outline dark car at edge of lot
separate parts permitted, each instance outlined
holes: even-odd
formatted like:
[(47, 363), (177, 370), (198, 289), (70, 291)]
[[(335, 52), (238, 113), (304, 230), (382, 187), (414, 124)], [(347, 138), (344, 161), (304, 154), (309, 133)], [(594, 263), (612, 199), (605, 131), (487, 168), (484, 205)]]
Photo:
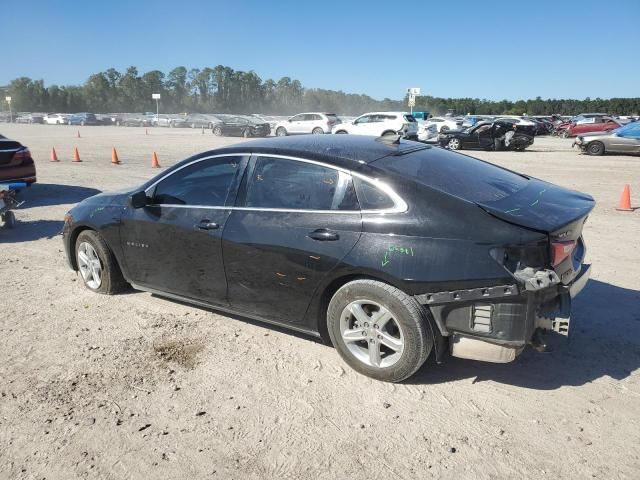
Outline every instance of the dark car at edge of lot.
[(218, 121), (214, 121), (212, 125), (212, 133), (217, 136), (242, 136), (246, 138), (255, 137), (266, 137), (272, 132), (269, 123), (251, 117), (231, 116), (224, 116), (220, 115)]
[(469, 128), (457, 130), (450, 130), (440, 134), (438, 138), (438, 142), (440, 146), (453, 150), (471, 149), (494, 150), (511, 150), (522, 151), (534, 143), (536, 126), (523, 126), (507, 119), (503, 119), (489, 122), (480, 122)]
[(410, 141), (347, 135), (282, 137), (247, 142), (192, 156), (131, 191), (93, 196), (73, 207), (64, 218), (63, 243), (71, 268), (78, 270), (85, 285), (94, 292), (112, 294), (130, 286), (167, 297), (268, 322), (329, 340), (352, 369), (383, 381), (401, 381), (416, 372), (432, 352), (439, 363), (448, 351), (457, 357), (498, 362), (512, 362), (529, 343), (543, 349), (542, 331), (567, 332), (572, 298), (583, 288), (589, 276), (589, 266), (584, 263), (583, 225), (595, 202), (591, 197), (454, 152)]
[(8, 139), (0, 134), (0, 182), (23, 182), (30, 184), (36, 182), (36, 169), (34, 161), (28, 148), (17, 141)]

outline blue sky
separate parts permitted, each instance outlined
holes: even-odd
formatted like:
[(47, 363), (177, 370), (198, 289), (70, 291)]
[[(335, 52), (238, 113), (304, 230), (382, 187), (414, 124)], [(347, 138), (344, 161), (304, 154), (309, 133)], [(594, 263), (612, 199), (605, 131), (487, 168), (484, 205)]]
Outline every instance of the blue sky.
[(316, 87), (368, 94), (376, 98), (401, 98), (407, 86), (421, 86), (423, 94), (445, 97), (475, 97), (492, 99), (545, 98), (640, 97), (640, 0), (569, 0), (489, 1), (473, 0), (389, 2), (363, 1), (207, 0), (135, 2), (125, 1), (0, 0), (3, 23), (1, 34), (0, 86), (21, 75), (44, 80), (46, 84), (80, 84), (91, 74), (112, 67), (122, 71), (135, 64), (141, 72), (154, 69), (166, 71), (181, 64), (189, 68), (223, 64), (239, 70), (254, 70), (262, 79), (286, 76), (299, 79), (305, 87)]

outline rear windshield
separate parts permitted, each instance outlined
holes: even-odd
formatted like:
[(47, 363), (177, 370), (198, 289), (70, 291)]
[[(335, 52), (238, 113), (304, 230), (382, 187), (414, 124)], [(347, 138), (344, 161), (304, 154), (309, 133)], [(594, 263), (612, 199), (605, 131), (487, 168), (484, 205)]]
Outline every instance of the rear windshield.
[(376, 161), (375, 165), (414, 179), (427, 186), (474, 203), (482, 203), (496, 201), (506, 198), (526, 187), (528, 182), (527, 178), (494, 165), (477, 159), (438, 148), (431, 148), (397, 156), (389, 156)]
[(404, 119), (409, 122), (416, 122), (416, 119), (411, 115), (407, 115), (409, 114), (405, 115), (404, 114)]

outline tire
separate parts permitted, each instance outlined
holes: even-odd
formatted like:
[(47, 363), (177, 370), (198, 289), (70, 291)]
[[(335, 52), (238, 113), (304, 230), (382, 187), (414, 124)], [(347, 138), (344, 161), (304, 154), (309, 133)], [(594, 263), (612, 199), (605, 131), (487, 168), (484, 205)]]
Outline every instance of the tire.
[(449, 149), (454, 150), (460, 150), (461, 148), (461, 143), (459, 139), (455, 138), (451, 138), (448, 142), (447, 145)]
[(81, 121), (80, 124), (81, 126), (85, 126), (85, 122), (83, 121)]
[(347, 134), (348, 132), (344, 130), (339, 130), (334, 133), (338, 134)]
[[(122, 291), (127, 287), (127, 283), (123, 277), (114, 255), (102, 237), (96, 232), (92, 230), (84, 230), (79, 234), (75, 244), (75, 254), (79, 272), (85, 286), (90, 290), (97, 293), (110, 295), (118, 293)], [(97, 257), (100, 269), (99, 273), (100, 281), (95, 283), (95, 269), (81, 267), (81, 264), (87, 264), (81, 258), (80, 251), (87, 255), (87, 251), (85, 245), (89, 245), (93, 250)], [(92, 259), (92, 255), (87, 256)], [(86, 276), (83, 272), (87, 272)]]
[(605, 147), (603, 143), (598, 141), (594, 141), (590, 143), (589, 143), (586, 148), (586, 152), (590, 155), (597, 156), (603, 155), (605, 152)]
[(317, 127), (312, 130), (312, 134), (313, 134), (317, 135), (324, 134), (324, 130), (322, 128), (318, 127)]
[(243, 132), (243, 137), (246, 138), (251, 138), (252, 136), (250, 129), (245, 129)]
[[(429, 320), (427, 311), (411, 297), (393, 286), (378, 281), (362, 279), (347, 283), (336, 292), (330, 301), (327, 312), (327, 326), (332, 343), (340, 355), (351, 368), (362, 374), (378, 380), (390, 382), (399, 382), (411, 376), (424, 364), (433, 348), (433, 343), (428, 324)], [(383, 326), (377, 326), (375, 315), (384, 309), (390, 316)], [(358, 323), (350, 308), (354, 306), (365, 317)], [(349, 332), (352, 340), (345, 342), (343, 333)], [(374, 348), (373, 352), (380, 352), (377, 356), (372, 354), (370, 348)], [(394, 345), (394, 349), (388, 348), (387, 344)], [(359, 333), (363, 333), (361, 341)]]
[(4, 223), (4, 228), (11, 229), (12, 229), (16, 226), (17, 222), (14, 212), (10, 211), (8, 211), (2, 215), (2, 220)]
[(560, 137), (563, 138), (568, 138), (569, 136), (569, 131), (567, 129), (563, 129), (559, 134)]
[(212, 133), (217, 136), (221, 136), (223, 135), (222, 128), (218, 126), (217, 126), (213, 128)]
[(279, 127), (276, 131), (276, 136), (282, 137), (283, 136), (287, 136), (288, 134), (285, 128), (283, 127)]

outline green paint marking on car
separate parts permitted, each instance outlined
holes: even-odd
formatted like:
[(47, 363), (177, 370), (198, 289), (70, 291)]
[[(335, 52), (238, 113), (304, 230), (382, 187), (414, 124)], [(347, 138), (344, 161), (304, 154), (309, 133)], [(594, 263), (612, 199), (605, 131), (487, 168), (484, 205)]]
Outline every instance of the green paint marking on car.
[(392, 246), (394, 245), (388, 247), (385, 251), (383, 259), (381, 264), (383, 267), (390, 263), (392, 254), (395, 253), (408, 256), (414, 256), (414, 252), (412, 247)]

